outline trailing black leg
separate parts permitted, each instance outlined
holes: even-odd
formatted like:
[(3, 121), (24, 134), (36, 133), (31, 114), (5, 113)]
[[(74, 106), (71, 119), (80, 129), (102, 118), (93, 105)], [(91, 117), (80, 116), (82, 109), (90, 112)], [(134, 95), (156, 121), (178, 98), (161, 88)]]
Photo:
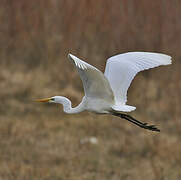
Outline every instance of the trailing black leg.
[(120, 113), (113, 112), (112, 115), (119, 117), (123, 119), (129, 120), (128, 121), (133, 123), (138, 126), (145, 129), (149, 129), (148, 130), (160, 132), (160, 130), (159, 129), (154, 126), (156, 125), (147, 125), (147, 123), (143, 123), (137, 120), (129, 115)]

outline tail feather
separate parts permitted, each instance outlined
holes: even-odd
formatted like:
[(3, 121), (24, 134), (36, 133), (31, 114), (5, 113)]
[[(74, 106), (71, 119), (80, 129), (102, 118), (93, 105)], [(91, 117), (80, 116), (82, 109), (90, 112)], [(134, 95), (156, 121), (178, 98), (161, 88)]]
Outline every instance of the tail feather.
[(117, 104), (113, 106), (112, 105), (113, 110), (117, 111), (126, 112), (130, 112), (135, 110), (136, 108), (137, 107), (126, 105), (121, 104)]

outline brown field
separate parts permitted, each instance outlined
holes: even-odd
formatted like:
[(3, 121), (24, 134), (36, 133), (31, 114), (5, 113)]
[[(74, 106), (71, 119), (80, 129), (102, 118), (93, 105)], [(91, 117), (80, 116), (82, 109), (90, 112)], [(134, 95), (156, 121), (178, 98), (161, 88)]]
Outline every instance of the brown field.
[[(119, 0), (114, 1), (104, 0), (95, 1), (81, 0), (75, 1), (71, 0), (23, 1), (2, 0), (0, 7), (0, 98), (1, 102), (0, 109), (0, 179), (7, 180), (88, 180), (181, 180), (181, 174), (181, 83), (181, 1), (175, 0), (171, 1)], [(166, 67), (161, 67), (140, 73), (133, 82), (129, 90), (128, 99), (128, 104), (137, 106), (137, 110), (130, 114), (138, 119), (156, 125), (161, 129), (160, 133), (151, 132), (137, 127), (121, 119), (107, 115), (100, 116), (85, 112), (75, 115), (67, 115), (63, 113), (61, 106), (52, 104), (36, 104), (33, 99), (58, 95), (70, 97), (74, 106), (79, 103), (83, 95), (82, 84), (78, 75), (71, 63), (67, 59), (67, 53), (71, 52), (89, 63), (94, 65), (103, 71), (107, 58), (115, 54), (122, 53), (128, 51), (150, 51), (167, 53), (173, 57), (173, 65)], [(92, 137), (98, 138), (96, 144), (88, 141)]]

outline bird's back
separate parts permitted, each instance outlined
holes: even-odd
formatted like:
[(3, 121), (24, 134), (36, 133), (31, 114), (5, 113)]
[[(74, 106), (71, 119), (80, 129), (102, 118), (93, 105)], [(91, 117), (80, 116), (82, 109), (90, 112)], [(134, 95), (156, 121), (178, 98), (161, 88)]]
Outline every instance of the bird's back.
[(104, 99), (91, 97), (86, 97), (86, 95), (83, 99), (83, 102), (85, 110), (96, 113), (103, 114), (110, 113), (108, 112), (112, 111), (112, 107), (114, 104), (114, 99), (113, 99), (110, 101), (109, 102)]

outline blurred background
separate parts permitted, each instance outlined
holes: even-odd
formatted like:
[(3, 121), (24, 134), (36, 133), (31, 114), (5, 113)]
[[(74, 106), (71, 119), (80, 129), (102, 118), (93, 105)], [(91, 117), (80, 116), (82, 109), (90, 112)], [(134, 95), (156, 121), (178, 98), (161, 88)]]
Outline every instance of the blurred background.
[[(181, 102), (181, 34), (181, 1), (177, 0), (168, 1), (120, 0), (113, 1), (105, 0), (94, 1), (88, 0), (69, 0), (25, 1), (1, 0), (0, 11), (0, 96), (1, 103), (0, 108), (0, 179), (15, 180), (27, 179), (96, 180), (143, 180), (181, 180), (181, 112), (180, 108)], [(130, 114), (139, 120), (156, 125), (161, 129), (161, 133), (147, 131), (118, 118), (106, 115), (100, 116), (85, 112), (77, 115), (64, 115), (61, 105), (33, 103), (33, 99), (60, 95), (69, 97), (72, 101), (74, 106), (78, 104), (83, 96), (83, 90), (81, 81), (75, 69), (67, 59), (67, 54), (70, 52), (91, 64), (104, 71), (106, 60), (110, 56), (129, 51), (139, 51), (160, 52), (173, 56), (173, 65), (156, 68), (142, 72), (137, 75), (129, 89), (128, 98), (128, 104), (136, 106), (137, 110)]]

